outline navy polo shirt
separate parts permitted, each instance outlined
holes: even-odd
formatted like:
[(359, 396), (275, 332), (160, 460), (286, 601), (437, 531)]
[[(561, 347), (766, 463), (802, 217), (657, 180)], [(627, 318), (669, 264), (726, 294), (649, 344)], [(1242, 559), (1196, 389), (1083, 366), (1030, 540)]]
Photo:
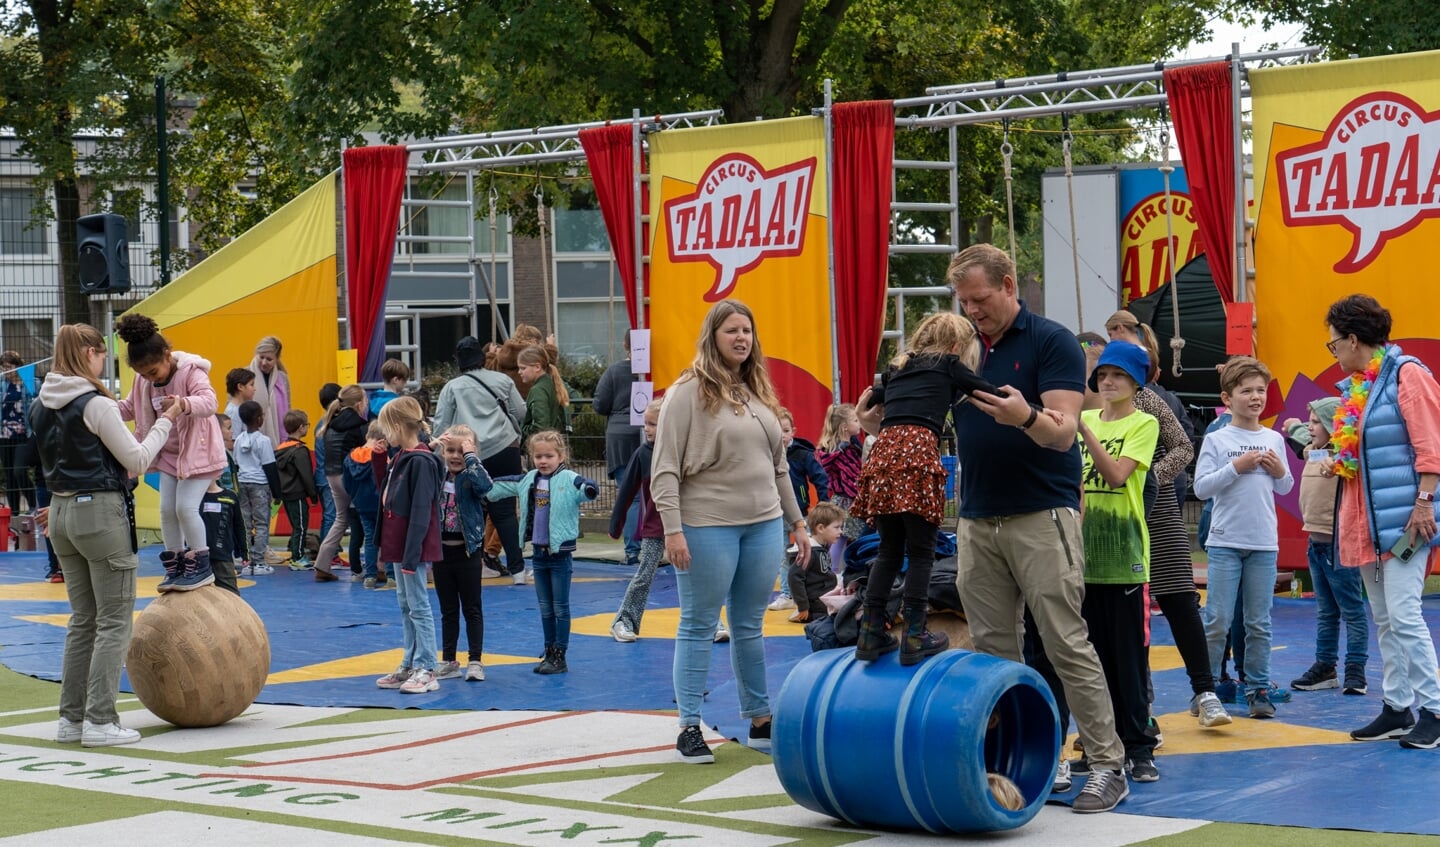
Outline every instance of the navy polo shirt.
[[(1000, 423), (966, 402), (953, 407), (960, 475), (960, 517), (981, 518), (1015, 515), (1062, 507), (1079, 509), (1082, 462), (1078, 441), (1067, 452), (1055, 451), (1035, 443), (1025, 431)], [(1021, 300), (1019, 314), (1000, 339), (980, 339), (982, 354), (980, 375), (997, 386), (1017, 388), (1029, 402), (1042, 406), (1042, 392), (1053, 390), (1085, 391), (1085, 356), (1073, 334), (1057, 322), (1032, 313)]]

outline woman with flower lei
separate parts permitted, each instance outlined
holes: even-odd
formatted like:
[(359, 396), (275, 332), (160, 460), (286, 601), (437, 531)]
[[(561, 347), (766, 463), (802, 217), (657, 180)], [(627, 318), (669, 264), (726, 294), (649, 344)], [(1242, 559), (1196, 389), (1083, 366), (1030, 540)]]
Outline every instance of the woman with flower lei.
[[(1428, 750), (1440, 745), (1440, 687), (1434, 643), (1421, 612), (1421, 594), (1440, 542), (1437, 532), (1435, 492), (1440, 482), (1440, 386), (1425, 366), (1390, 342), (1391, 314), (1371, 296), (1355, 294), (1333, 303), (1325, 316), (1330, 338), (1326, 346), (1348, 376), (1338, 384), (1343, 396), (1332, 427), (1336, 455), (1323, 470), (1342, 479), (1335, 537), (1337, 563), (1360, 568), (1370, 600), (1384, 666), (1384, 700), (1379, 717), (1350, 735), (1361, 742), (1399, 739), (1402, 747)], [(1418, 706), (1418, 720), (1411, 707)]]

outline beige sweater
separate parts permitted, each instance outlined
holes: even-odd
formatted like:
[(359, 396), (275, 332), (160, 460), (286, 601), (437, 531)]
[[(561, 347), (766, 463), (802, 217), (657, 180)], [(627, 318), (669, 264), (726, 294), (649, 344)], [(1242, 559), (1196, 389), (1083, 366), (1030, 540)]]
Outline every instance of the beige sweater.
[(661, 410), (652, 458), (651, 493), (667, 535), (682, 531), (682, 524), (693, 526), (738, 526), (769, 520), (783, 514), (788, 528), (802, 519), (789, 478), (789, 470), (777, 418), (767, 407), (752, 398), (738, 415), (734, 405), (724, 404), (712, 415), (703, 408), (696, 380), (687, 380), (670, 387)]
[(1339, 477), (1326, 478), (1321, 475), (1321, 463), (1306, 461), (1300, 482), (1299, 502), (1303, 523), (1303, 529), (1318, 540), (1327, 541), (1333, 537), (1336, 501)]

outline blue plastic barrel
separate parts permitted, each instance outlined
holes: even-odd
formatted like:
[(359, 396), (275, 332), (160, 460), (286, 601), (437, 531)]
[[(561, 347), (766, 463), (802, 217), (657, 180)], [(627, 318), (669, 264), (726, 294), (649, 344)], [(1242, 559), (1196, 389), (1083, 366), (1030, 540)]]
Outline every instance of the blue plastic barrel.
[[(1040, 675), (1024, 665), (982, 654), (953, 649), (909, 668), (899, 665), (897, 651), (868, 664), (855, 661), (853, 649), (820, 650), (800, 661), (788, 676), (774, 705), (772, 735), (773, 762), (786, 793), (801, 806), (861, 826), (952, 833), (1006, 830), (1022, 826), (1035, 816), (1048, 798), (1057, 767), (1060, 738), (1054, 696)], [(1010, 811), (993, 802), (987, 783), (987, 771), (1001, 774), (1015, 781), (1027, 803), (1022, 810)], [(994, 729), (988, 729), (992, 712), (1000, 718)]]
[(946, 500), (954, 499), (956, 495), (956, 477), (958, 462), (958, 458), (953, 455), (941, 455), (941, 461), (946, 473), (946, 477), (944, 490)]

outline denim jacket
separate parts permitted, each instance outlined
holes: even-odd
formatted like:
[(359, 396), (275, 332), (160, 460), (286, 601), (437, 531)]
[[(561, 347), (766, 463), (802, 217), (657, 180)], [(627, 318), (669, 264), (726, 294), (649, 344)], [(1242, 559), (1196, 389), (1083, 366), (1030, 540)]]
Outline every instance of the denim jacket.
[(455, 505), (465, 540), (467, 555), (472, 555), (483, 546), (485, 525), (484, 502), (485, 496), (493, 486), (492, 480), (476, 453), (465, 454), (465, 469), (458, 473), (447, 473), (447, 482), (454, 484)]

